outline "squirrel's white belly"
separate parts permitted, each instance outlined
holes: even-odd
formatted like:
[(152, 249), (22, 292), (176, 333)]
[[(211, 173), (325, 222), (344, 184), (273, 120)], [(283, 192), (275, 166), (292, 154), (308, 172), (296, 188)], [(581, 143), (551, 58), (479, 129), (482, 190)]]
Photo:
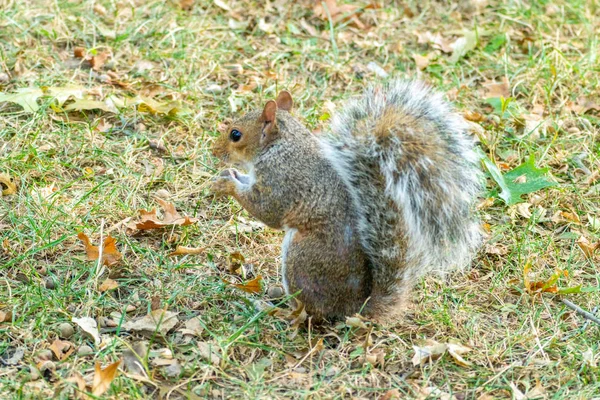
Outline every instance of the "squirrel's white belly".
[(292, 242), (295, 234), (297, 233), (297, 229), (284, 226), (284, 231), (286, 232), (284, 238), (282, 246), (282, 270), (281, 268), (282, 282), (286, 294), (289, 294), (289, 288), (288, 283), (286, 277), (286, 261), (287, 253)]

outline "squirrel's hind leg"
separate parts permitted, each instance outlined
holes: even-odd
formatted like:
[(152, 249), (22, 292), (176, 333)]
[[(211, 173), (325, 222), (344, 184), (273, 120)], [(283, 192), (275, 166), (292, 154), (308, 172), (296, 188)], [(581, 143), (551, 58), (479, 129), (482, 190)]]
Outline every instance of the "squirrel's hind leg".
[(334, 235), (315, 235), (309, 232), (303, 234), (295, 229), (287, 229), (282, 250), (282, 271), (284, 287), (288, 294), (293, 294), (299, 292), (298, 299), (305, 305), (307, 313), (318, 320), (343, 318), (358, 313), (371, 292), (372, 280), (366, 257), (359, 246), (355, 243), (339, 243)]

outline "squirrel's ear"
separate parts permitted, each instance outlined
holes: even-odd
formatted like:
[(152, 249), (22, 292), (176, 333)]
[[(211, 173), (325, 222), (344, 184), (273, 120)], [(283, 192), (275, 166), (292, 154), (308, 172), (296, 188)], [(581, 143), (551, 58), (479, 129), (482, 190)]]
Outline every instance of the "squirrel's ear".
[(263, 136), (268, 136), (277, 131), (276, 126), (276, 112), (278, 107), (275, 101), (271, 100), (266, 103), (262, 113), (259, 120), (263, 123), (263, 128), (262, 130)]
[(276, 102), (277, 106), (281, 109), (290, 112), (293, 106), (293, 100), (291, 94), (287, 91), (283, 90), (285, 91), (281, 91), (277, 97)]

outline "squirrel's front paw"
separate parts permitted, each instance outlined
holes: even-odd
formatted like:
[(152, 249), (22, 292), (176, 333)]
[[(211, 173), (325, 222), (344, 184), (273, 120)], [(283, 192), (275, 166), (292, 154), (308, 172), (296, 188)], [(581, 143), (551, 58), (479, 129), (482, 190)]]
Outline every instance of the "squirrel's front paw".
[(236, 187), (234, 170), (230, 169), (221, 172), (220, 175), (214, 178), (210, 186), (210, 191), (214, 194), (219, 197), (223, 197), (233, 195), (235, 192)]

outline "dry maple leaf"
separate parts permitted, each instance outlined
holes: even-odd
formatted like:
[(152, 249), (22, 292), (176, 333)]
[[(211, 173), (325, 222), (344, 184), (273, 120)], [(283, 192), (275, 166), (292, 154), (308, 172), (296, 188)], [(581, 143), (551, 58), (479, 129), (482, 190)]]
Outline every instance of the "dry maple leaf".
[(121, 361), (120, 360), (102, 369), (100, 363), (96, 362), (95, 367), (95, 372), (92, 385), (92, 394), (95, 396), (100, 396), (108, 390), (118, 371), (118, 367)]
[(184, 226), (193, 224), (199, 220), (196, 218), (191, 218), (187, 216), (182, 216), (176, 211), (175, 206), (171, 203), (158, 198), (156, 199), (163, 208), (164, 212), (164, 216), (163, 221), (159, 220), (156, 214), (156, 209), (150, 210), (152, 211), (140, 210), (140, 221), (134, 223), (135, 228), (141, 230), (158, 229), (169, 226), (176, 225)]
[(68, 356), (74, 352), (75, 347), (72, 343), (67, 341), (62, 341), (57, 339), (50, 345), (50, 349), (55, 355), (58, 360), (61, 361), (65, 360)]
[(15, 194), (16, 192), (16, 185), (13, 181), (8, 174), (2, 173), (0, 173), (0, 188), (2, 196), (6, 196), (8, 195)]
[[(103, 245), (102, 256), (102, 261), (103, 265), (110, 266), (114, 265), (121, 260), (122, 254), (117, 250), (116, 245), (116, 240), (109, 235), (104, 241)], [(98, 260), (99, 256), (99, 247), (92, 245), (88, 237), (83, 232), (79, 232), (77, 236), (84, 244), (88, 260)]]

